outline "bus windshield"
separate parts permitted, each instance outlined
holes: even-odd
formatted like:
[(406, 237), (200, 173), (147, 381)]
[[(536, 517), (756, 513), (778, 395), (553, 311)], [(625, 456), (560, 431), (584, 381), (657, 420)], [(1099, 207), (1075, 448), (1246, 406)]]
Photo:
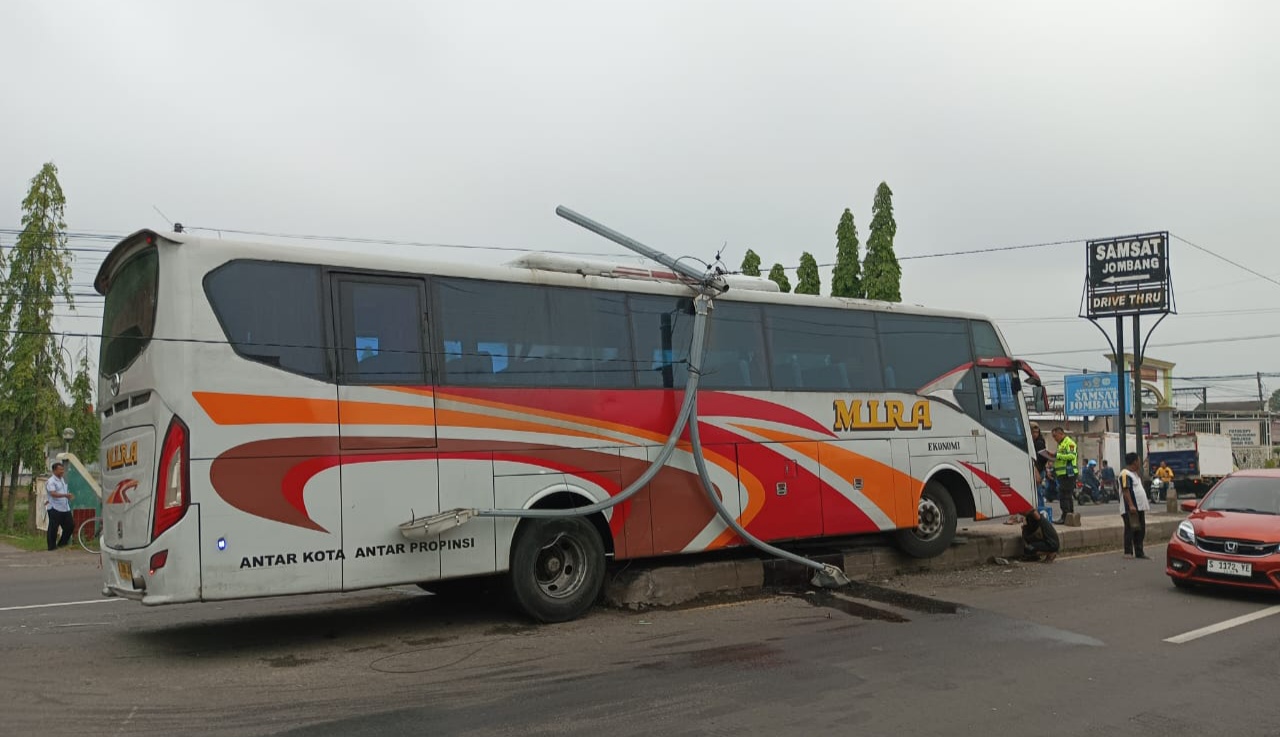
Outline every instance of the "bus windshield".
[(155, 248), (148, 248), (129, 259), (112, 278), (105, 300), (100, 361), (100, 370), (103, 376), (111, 376), (128, 368), (149, 343), (154, 326), (158, 283), (158, 254)]

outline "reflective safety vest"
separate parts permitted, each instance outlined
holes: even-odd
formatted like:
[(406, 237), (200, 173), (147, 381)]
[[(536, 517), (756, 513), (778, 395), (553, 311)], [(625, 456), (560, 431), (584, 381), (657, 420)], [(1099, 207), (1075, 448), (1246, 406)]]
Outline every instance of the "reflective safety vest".
[(1054, 470), (1055, 476), (1075, 476), (1077, 463), (1077, 448), (1075, 443), (1070, 437), (1064, 436), (1057, 449), (1054, 464)]

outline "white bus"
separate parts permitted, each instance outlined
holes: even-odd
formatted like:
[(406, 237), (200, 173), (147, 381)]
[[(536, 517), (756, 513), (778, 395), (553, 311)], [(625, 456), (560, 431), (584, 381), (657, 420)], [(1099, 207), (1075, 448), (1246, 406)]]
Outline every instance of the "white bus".
[[(688, 382), (694, 293), (668, 272), (531, 255), (505, 267), (466, 265), (373, 253), (337, 252), (141, 230), (120, 242), (102, 264), (95, 285), (105, 300), (99, 396), (104, 464), (103, 594), (158, 604), (341, 591), (504, 573), (517, 605), (536, 620), (555, 621), (577, 617), (597, 600), (608, 561), (710, 551), (744, 543), (702, 494), (690, 444), (683, 439), (634, 497), (591, 515), (555, 519), (477, 516), (443, 531), (415, 523), (453, 509), (566, 509), (608, 501), (648, 472), (671, 432)], [(992, 322), (972, 315), (869, 301), (780, 294), (770, 281), (740, 278), (714, 302), (695, 407), (702, 453), (723, 506), (750, 534), (768, 542), (891, 532), (902, 550), (919, 557), (937, 555), (951, 543), (959, 518), (987, 519), (1028, 510), (1035, 496), (1022, 372), (1035, 375), (1013, 358)]]

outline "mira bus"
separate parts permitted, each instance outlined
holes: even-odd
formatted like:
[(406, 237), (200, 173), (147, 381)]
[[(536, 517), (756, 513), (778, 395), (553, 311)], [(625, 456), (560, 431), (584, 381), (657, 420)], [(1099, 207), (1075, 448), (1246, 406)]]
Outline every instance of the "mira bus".
[[(710, 551), (744, 544), (704, 498), (687, 443), (682, 443), (646, 489), (602, 514), (562, 519), (479, 518), (429, 538), (406, 540), (401, 524), (453, 508), (574, 508), (610, 498), (646, 471), (672, 427), (688, 374), (692, 299), (689, 288), (662, 272), (534, 254), (502, 268), (453, 264), (373, 253), (346, 253), (141, 231), (119, 242), (102, 264), (95, 286), (105, 296), (100, 389), (104, 470), (103, 594), (159, 604), (340, 591), (503, 573), (520, 607), (537, 620), (578, 617), (598, 598), (607, 561)], [(1012, 359), (996, 327), (981, 317), (896, 304), (778, 293), (772, 282), (742, 277), (715, 301), (697, 404), (704, 454), (725, 507), (758, 539), (777, 541), (890, 532), (903, 551), (918, 558), (937, 555), (951, 543), (959, 518), (985, 519), (1026, 511), (1034, 498), (1027, 415), (1022, 362)]]

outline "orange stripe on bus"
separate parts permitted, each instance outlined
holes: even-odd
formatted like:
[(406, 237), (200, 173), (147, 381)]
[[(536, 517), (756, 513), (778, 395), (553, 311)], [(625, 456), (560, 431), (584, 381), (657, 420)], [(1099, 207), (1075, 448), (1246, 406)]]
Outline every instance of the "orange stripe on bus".
[[(532, 408), (521, 405), (484, 400), (449, 393), (445, 391), (436, 391), (437, 399), (451, 401), (548, 419), (585, 425), (600, 430), (612, 431), (661, 443), (666, 442), (667, 436), (651, 432), (629, 425), (592, 419), (582, 416)], [(625, 442), (614, 438), (611, 442)]]
[(402, 405), (367, 402), (343, 401), (339, 404), (339, 413), (340, 425), (390, 425), (433, 426), (436, 422), (436, 413), (431, 408)]
[(311, 424), (431, 426), (435, 424), (435, 413), (429, 408), (385, 403), (330, 400), (288, 397), (197, 392), (193, 396), (216, 425)]
[(197, 392), (192, 395), (215, 423), (221, 425), (310, 424), (370, 425), (444, 426), (467, 427), (527, 432), (583, 438), (618, 444), (617, 439), (603, 435), (527, 421), (505, 419), (475, 413), (395, 404), (269, 396)]
[(336, 424), (338, 420), (338, 407), (336, 399), (319, 399), (203, 392), (194, 392), (193, 396), (214, 423), (220, 425), (299, 424)]

